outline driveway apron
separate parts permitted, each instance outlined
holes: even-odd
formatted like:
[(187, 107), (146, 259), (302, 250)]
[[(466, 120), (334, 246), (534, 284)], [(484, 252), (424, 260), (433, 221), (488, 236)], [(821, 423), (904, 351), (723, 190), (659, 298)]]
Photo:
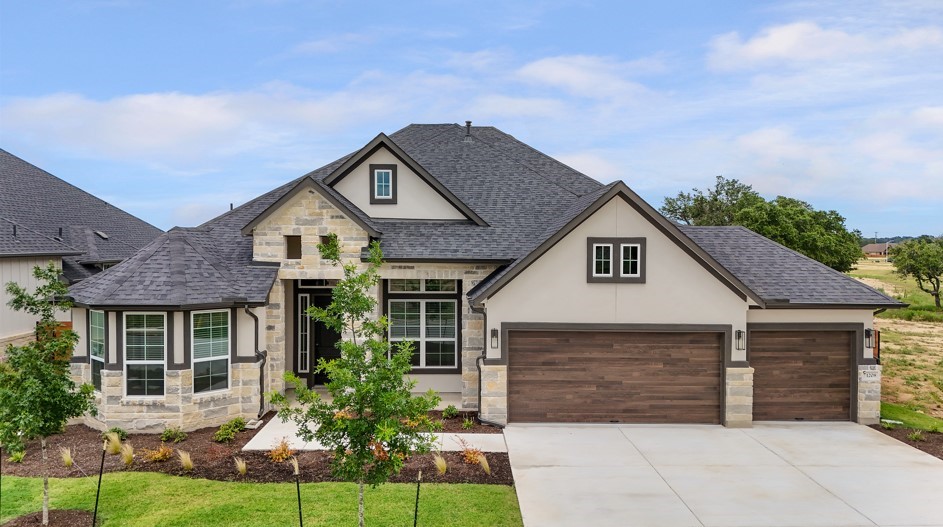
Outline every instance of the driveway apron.
[(943, 526), (943, 462), (869, 428), (851, 423), (757, 423), (753, 429), (730, 429), (718, 426), (690, 425), (575, 425), (510, 425), (504, 431), (525, 527), (581, 526), (649, 526), (770, 527)]

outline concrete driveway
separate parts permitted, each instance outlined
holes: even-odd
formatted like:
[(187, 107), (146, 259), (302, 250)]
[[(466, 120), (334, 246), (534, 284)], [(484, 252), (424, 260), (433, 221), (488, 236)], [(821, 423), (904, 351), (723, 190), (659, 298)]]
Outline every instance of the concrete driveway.
[(849, 423), (763, 423), (751, 429), (729, 429), (718, 426), (676, 425), (574, 426), (512, 425), (506, 428), (505, 435), (525, 527), (576, 526), (650, 526), (663, 527), (686, 526), (804, 527), (821, 526), (943, 526), (943, 461), (912, 448), (867, 427)]

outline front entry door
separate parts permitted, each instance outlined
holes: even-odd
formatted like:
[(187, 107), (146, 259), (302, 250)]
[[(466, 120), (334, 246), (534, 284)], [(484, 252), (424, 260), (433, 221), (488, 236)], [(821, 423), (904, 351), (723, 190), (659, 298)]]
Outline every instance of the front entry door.
[(340, 352), (337, 346), (340, 336), (337, 332), (328, 328), (322, 323), (311, 319), (306, 312), (309, 307), (314, 306), (324, 308), (330, 304), (331, 300), (330, 290), (316, 290), (308, 292), (300, 292), (296, 301), (297, 311), (297, 334), (295, 350), (294, 372), (301, 378), (306, 380), (309, 387), (316, 385), (323, 385), (327, 380), (327, 376), (322, 372), (315, 373), (319, 359), (332, 360), (340, 357)]

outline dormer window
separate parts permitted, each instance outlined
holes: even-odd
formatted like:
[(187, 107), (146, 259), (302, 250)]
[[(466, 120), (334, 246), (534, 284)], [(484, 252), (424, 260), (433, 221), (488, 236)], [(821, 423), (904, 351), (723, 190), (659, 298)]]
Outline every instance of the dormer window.
[(587, 238), (587, 282), (594, 283), (645, 283), (646, 251), (646, 238)]
[(396, 204), (397, 200), (397, 188), (396, 165), (392, 165), (370, 164), (370, 184), (371, 188), (370, 201), (371, 204)]

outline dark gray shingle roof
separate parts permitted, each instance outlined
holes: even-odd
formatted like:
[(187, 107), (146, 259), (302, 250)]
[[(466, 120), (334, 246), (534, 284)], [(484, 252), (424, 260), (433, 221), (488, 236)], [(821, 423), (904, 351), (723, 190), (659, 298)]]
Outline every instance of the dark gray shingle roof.
[(76, 255), (82, 252), (63, 242), (37, 232), (7, 218), (0, 217), (0, 257), (9, 256), (31, 256)]
[(901, 306), (900, 302), (848, 276), (764, 237), (744, 227), (712, 227), (680, 226), (683, 232), (717, 261), (771, 305), (784, 303), (829, 305), (836, 304), (874, 306)]
[[(95, 272), (96, 268), (88, 264), (117, 262), (130, 256), (161, 233), (159, 229), (15, 156), (0, 148), (0, 217), (28, 228), (39, 235), (50, 239), (61, 236), (62, 242), (79, 254), (64, 257), (64, 272), (71, 281), (78, 280)], [(24, 244), (16, 245), (4, 240), (12, 231), (0, 233), (0, 253), (10, 255), (5, 251), (19, 249), (28, 254), (35, 248)], [(107, 239), (97, 235), (96, 231), (104, 233)]]

